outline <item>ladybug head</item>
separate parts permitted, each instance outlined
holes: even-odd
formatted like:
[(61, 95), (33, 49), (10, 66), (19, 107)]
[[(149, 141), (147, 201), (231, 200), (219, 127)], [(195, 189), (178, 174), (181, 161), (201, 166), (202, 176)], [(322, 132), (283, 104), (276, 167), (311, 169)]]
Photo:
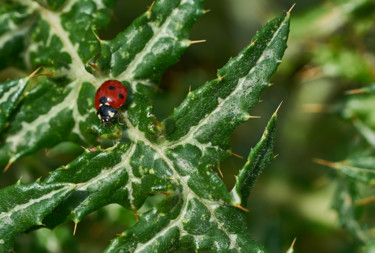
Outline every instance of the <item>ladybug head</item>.
[(117, 110), (111, 106), (110, 106), (106, 104), (101, 104), (97, 111), (97, 115), (101, 122), (101, 123), (106, 124), (110, 122), (112, 118), (118, 114)]

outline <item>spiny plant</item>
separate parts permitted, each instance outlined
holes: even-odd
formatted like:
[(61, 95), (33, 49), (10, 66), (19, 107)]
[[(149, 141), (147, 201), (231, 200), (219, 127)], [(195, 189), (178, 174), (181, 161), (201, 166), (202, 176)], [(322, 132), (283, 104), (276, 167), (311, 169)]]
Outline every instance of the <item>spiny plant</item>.
[[(219, 252), (259, 252), (265, 250), (248, 235), (244, 208), (251, 189), (260, 172), (274, 157), (273, 152), (277, 115), (272, 116), (261, 139), (251, 151), (247, 162), (239, 173), (233, 190), (229, 192), (221, 179), (213, 170), (230, 153), (229, 136), (239, 124), (251, 118), (248, 112), (258, 102), (262, 91), (269, 86), (270, 79), (280, 63), (285, 50), (289, 31), (289, 12), (268, 22), (253, 38), (251, 44), (218, 71), (218, 77), (189, 93), (183, 102), (159, 126), (150, 103), (162, 73), (173, 64), (192, 43), (188, 38), (189, 31), (198, 17), (205, 13), (203, 8), (204, 0), (158, 0), (125, 30), (109, 41), (100, 40), (94, 32), (109, 25), (113, 0), (84, 0), (34, 1), (14, 0), (1, 2), (0, 11), (0, 68), (15, 67), (29, 73), (42, 66), (45, 74), (53, 76), (43, 76), (33, 73), (27, 77), (3, 82), (0, 87), (1, 129), (0, 167), (7, 169), (17, 160), (42, 148), (52, 147), (64, 141), (71, 141), (87, 147), (84, 153), (65, 166), (51, 172), (48, 177), (30, 184), (17, 183), (0, 190), (0, 252), (12, 251), (14, 237), (21, 232), (42, 226), (51, 228), (70, 220), (77, 224), (88, 214), (113, 202), (135, 211), (140, 208), (148, 196), (158, 192), (165, 193), (165, 199), (140, 216), (138, 222), (111, 242), (105, 252), (169, 252), (189, 248)], [(125, 124), (121, 126), (105, 127), (100, 124), (95, 112), (94, 97), (96, 89), (107, 79), (119, 80), (129, 88), (129, 98), (120, 113)], [(114, 138), (114, 145), (105, 148), (98, 145), (98, 138)]]
[[(312, 57), (310, 63), (318, 75), (318, 82), (324, 82), (324, 86), (332, 86), (331, 91), (335, 90), (339, 98), (335, 102), (323, 100), (324, 104), (324, 110), (338, 115), (342, 118), (341, 124), (330, 127), (332, 131), (344, 132), (335, 148), (331, 147), (336, 152), (329, 152), (330, 156), (340, 156), (339, 161), (335, 162), (319, 159), (314, 159), (318, 163), (333, 168), (335, 172), (334, 180), (329, 181), (338, 185), (333, 198), (332, 206), (337, 213), (339, 225), (343, 226), (356, 240), (356, 246), (363, 246), (363, 252), (374, 252), (375, 245), (373, 212), (374, 208), (375, 156), (374, 152), (375, 140), (374, 102), (375, 97), (374, 74), (372, 62), (368, 60), (367, 55), (373, 55), (373, 44), (370, 40), (373, 36), (374, 27), (373, 23), (374, 9), (374, 2), (369, 0), (353, 1), (344, 0), (336, 3), (332, 6), (320, 6), (303, 17), (303, 22), (299, 22), (300, 38), (307, 34), (302, 31), (308, 31), (315, 28), (327, 17), (333, 17), (332, 12), (340, 13), (339, 18), (335, 18), (336, 22), (322, 30), (313, 36), (323, 42), (311, 48)], [(309, 124), (318, 129), (324, 127), (328, 129), (326, 120), (321, 120), (322, 124)], [(312, 24), (312, 28), (306, 30), (306, 23)], [(316, 93), (322, 97), (320, 92), (317, 88)], [(351, 38), (347, 36), (349, 31)], [(336, 135), (331, 131), (330, 135)], [(342, 89), (337, 91), (338, 86)], [(299, 28), (295, 27), (294, 32)]]
[(333, 205), (338, 214), (340, 224), (348, 230), (360, 243), (366, 246), (364, 252), (372, 252), (375, 246), (374, 229), (372, 225), (372, 216), (367, 216), (366, 213), (371, 213), (374, 211), (372, 204), (375, 200), (373, 189), (375, 182), (375, 155), (373, 151), (375, 143), (375, 127), (373, 119), (373, 111), (375, 88), (374, 84), (366, 87), (349, 91), (350, 96), (346, 98), (344, 103), (340, 103), (340, 106), (338, 110), (343, 118), (352, 122), (361, 137), (359, 143), (350, 148), (353, 150), (351, 154), (343, 160), (338, 162), (332, 162), (316, 158), (316, 162), (334, 169), (338, 174), (338, 184), (334, 200)]

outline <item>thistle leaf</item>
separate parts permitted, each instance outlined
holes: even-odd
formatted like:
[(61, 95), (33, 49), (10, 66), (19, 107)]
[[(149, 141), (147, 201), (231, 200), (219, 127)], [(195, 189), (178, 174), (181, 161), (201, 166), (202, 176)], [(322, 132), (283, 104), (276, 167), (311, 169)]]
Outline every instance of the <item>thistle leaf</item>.
[[(5, 140), (0, 148), (0, 167), (8, 166), (18, 159), (43, 147), (51, 147), (63, 141), (69, 140), (81, 144), (96, 144), (96, 135), (92, 132), (93, 126), (100, 127), (94, 108), (94, 95), (96, 90), (103, 81), (115, 77), (131, 89), (133, 96), (129, 98), (131, 105), (128, 113), (129, 121), (147, 134), (148, 139), (156, 139), (156, 124), (149, 101), (150, 92), (156, 89), (154, 83), (166, 68), (173, 64), (190, 44), (187, 37), (193, 23), (203, 12), (203, 0), (185, 1), (157, 1), (152, 9), (141, 16), (125, 31), (111, 41), (98, 41), (93, 32), (97, 28), (102, 28), (108, 25), (109, 21), (111, 1), (70, 1), (69, 4), (55, 6), (52, 2), (48, 9), (32, 1), (22, 1), (16, 4), (19, 8), (13, 8), (25, 13), (26, 22), (33, 23), (28, 33), (29, 37), (24, 38), (24, 44), (30, 43), (23, 53), (27, 69), (34, 69), (42, 65), (51, 68), (56, 78), (40, 81), (34, 92), (23, 104), (18, 113), (11, 123), (12, 127), (5, 134)], [(90, 64), (98, 64), (99, 70), (95, 71)], [(59, 6), (65, 6), (57, 11), (52, 11)]]
[(345, 160), (340, 162), (330, 162), (318, 159), (316, 161), (321, 164), (328, 166), (335, 169), (340, 173), (348, 177), (357, 181), (365, 183), (369, 185), (375, 185), (375, 156), (370, 152), (366, 152), (362, 151), (352, 155)]
[(0, 208), (0, 252), (11, 252), (14, 237), (18, 234), (33, 226), (41, 225), (44, 217), (50, 212), (74, 189), (75, 185), (71, 184), (54, 184), (44, 185), (37, 182), (28, 185), (18, 184), (4, 188), (0, 190), (0, 197), (1, 201)]
[[(290, 14), (273, 19), (256, 34), (250, 45), (218, 71), (218, 78), (191, 92), (171, 116), (159, 126), (155, 119), (150, 101), (158, 80), (165, 69), (175, 62), (190, 43), (187, 37), (192, 24), (203, 12), (203, 0), (157, 0), (152, 8), (138, 18), (112, 41), (98, 40), (92, 31), (96, 27), (104, 27), (109, 19), (109, 7), (112, 3), (97, 0), (71, 1), (56, 1), (47, 1), (42, 5), (37, 2), (20, 1), (33, 16), (29, 40), (32, 44), (25, 44), (25, 65), (34, 67), (42, 65), (55, 74), (53, 78), (39, 77), (37, 85), (30, 91), (4, 133), (4, 141), (0, 149), (0, 167), (10, 163), (43, 147), (51, 147), (67, 139), (88, 146), (96, 146), (98, 133), (106, 133), (96, 117), (93, 102), (95, 90), (103, 80), (116, 78), (129, 88), (129, 98), (120, 113), (124, 126), (111, 129), (119, 132), (119, 138), (114, 141), (114, 145), (106, 149), (100, 147), (88, 149), (71, 163), (54, 171), (43, 181), (42, 185), (76, 184), (76, 188), (52, 210), (45, 214), (43, 224), (52, 227), (72, 219), (76, 224), (88, 214), (108, 204), (117, 203), (134, 211), (140, 208), (148, 196), (158, 193), (166, 194), (166, 198), (152, 209), (140, 215), (140, 221), (111, 242), (106, 252), (125, 252), (144, 251), (171, 252), (177, 250), (191, 248), (216, 252), (262, 252), (263, 247), (251, 239), (247, 231), (245, 212), (238, 207), (238, 201), (227, 189), (225, 184), (212, 169), (230, 154), (229, 136), (238, 125), (250, 118), (249, 111), (259, 101), (261, 93), (268, 85), (284, 54), (289, 31)], [(263, 158), (253, 166), (252, 174), (257, 174), (270, 160), (276, 120), (276, 115), (270, 121), (264, 142), (260, 142), (255, 149)], [(248, 183), (243, 175), (237, 184), (244, 199), (254, 182)], [(246, 166), (242, 173), (249, 170)]]
[(232, 190), (232, 194), (238, 205), (246, 206), (248, 197), (258, 177), (264, 168), (269, 165), (274, 158), (273, 152), (276, 133), (277, 113), (276, 111), (269, 121), (261, 139), (257, 144), (251, 151), (249, 155), (246, 163), (242, 169), (241, 169), (237, 178), (235, 186)]
[(21, 78), (23, 79), (11, 80), (0, 84), (0, 132), (1, 132), (11, 113), (14, 109), (16, 105), (19, 101), (20, 97), (24, 90), (27, 84), (28, 80), (28, 78)]

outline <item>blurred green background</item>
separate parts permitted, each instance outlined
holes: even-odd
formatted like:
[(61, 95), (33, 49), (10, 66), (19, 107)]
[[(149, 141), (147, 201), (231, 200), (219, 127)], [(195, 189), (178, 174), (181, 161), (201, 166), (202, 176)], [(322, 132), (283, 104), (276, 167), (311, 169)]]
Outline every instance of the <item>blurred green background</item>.
[[(336, 162), (345, 159), (361, 141), (359, 135), (349, 120), (344, 120), (340, 110), (347, 96), (346, 91), (372, 84), (375, 76), (375, 2), (368, 0), (327, 1), (248, 0), (207, 0), (205, 5), (209, 12), (198, 20), (190, 36), (191, 40), (206, 40), (206, 42), (191, 46), (177, 64), (168, 70), (162, 79), (160, 89), (153, 102), (157, 117), (161, 121), (184, 99), (190, 87), (194, 89), (216, 77), (216, 70), (221, 67), (247, 45), (257, 30), (269, 20), (296, 4), (292, 12), (291, 29), (287, 50), (282, 63), (272, 81), (273, 85), (262, 94), (262, 101), (251, 113), (262, 118), (252, 119), (238, 128), (231, 137), (233, 152), (245, 157), (260, 138), (267, 121), (282, 101), (279, 117), (277, 143), (275, 153), (280, 154), (260, 177), (250, 198), (248, 209), (250, 234), (271, 252), (286, 252), (296, 236), (295, 252), (360, 252), (362, 245), (344, 229), (339, 226), (337, 214), (332, 208), (334, 193), (337, 187), (337, 176), (333, 170), (314, 163), (314, 157)], [(16, 252), (102, 252), (110, 240), (135, 222), (133, 213), (116, 205), (111, 205), (86, 217), (78, 226), (76, 235), (72, 236), (74, 224), (70, 223), (59, 226), (53, 232), (44, 229), (18, 236)], [(63, 164), (68, 163), (83, 151), (80, 147), (67, 142), (50, 150), (41, 150), (38, 154), (21, 159), (0, 180), (0, 186), (10, 185), (22, 176), (24, 182), (30, 182)], [(118, 0), (111, 27), (98, 33), (102, 39), (111, 39), (130, 24), (132, 20), (147, 9), (152, 0)], [(228, 190), (232, 188), (236, 174), (246, 160), (233, 156), (222, 163), (221, 167)], [(0, 79), (17, 76), (17, 72), (8, 69), (0, 74)]]

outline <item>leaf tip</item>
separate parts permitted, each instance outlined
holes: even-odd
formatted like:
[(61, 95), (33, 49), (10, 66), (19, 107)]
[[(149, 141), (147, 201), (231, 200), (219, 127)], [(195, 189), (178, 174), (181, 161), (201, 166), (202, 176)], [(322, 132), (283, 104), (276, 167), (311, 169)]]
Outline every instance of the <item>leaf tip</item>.
[(297, 238), (295, 237), (290, 247), (287, 251), (287, 253), (291, 253), (294, 252), (294, 246)]
[(12, 161), (9, 161), (5, 167), (4, 170), (4, 172), (6, 172), (12, 164)]
[(355, 202), (357, 203), (354, 203), (358, 206), (364, 206), (375, 202), (375, 197), (373, 196), (369, 197), (366, 198), (362, 199), (361, 199)]
[(249, 211), (248, 209), (244, 207), (239, 204), (237, 204), (234, 206), (241, 210), (246, 212), (250, 212)]
[(149, 8), (148, 7), (147, 13), (149, 13), (150, 14), (155, 3), (155, 2), (154, 0)]
[(318, 158), (314, 158), (313, 161), (314, 162), (318, 164), (326, 166), (332, 168), (336, 168), (336, 166), (334, 162), (329, 161), (322, 159)]
[(77, 228), (78, 222), (76, 221), (74, 221), (75, 225), (74, 224), (73, 236), (75, 236)]
[(20, 185), (22, 180), (22, 176), (21, 176), (16, 183), (18, 185)]
[(232, 151), (231, 155), (241, 159), (245, 158), (244, 157), (233, 152)]
[(288, 11), (288, 14), (290, 14), (294, 7), (295, 7), (296, 3), (294, 3)]
[(101, 43), (101, 39), (100, 38), (94, 30), (93, 28), (92, 32), (98, 41), (100, 43)]
[(221, 177), (224, 178), (223, 174), (220, 168), (221, 167), (218, 167), (218, 171)]
[(259, 119), (262, 117), (260, 116), (249, 115), (248, 118), (251, 119)]
[(190, 45), (194, 44), (203, 43), (207, 41), (205, 40), (197, 40), (193, 41), (190, 41), (189, 43)]
[(219, 81), (221, 81), (227, 76), (225, 75), (221, 76), (218, 76)]
[(28, 76), (28, 79), (30, 79), (36, 75), (42, 67), (40, 66)]
[(279, 108), (280, 110), (282, 103), (283, 105), (283, 101), (282, 100), (274, 113), (274, 115), (277, 115), (279, 111)]
[(354, 89), (346, 91), (345, 94), (346, 95), (351, 95), (364, 93), (364, 88), (357, 88), (359, 89)]

